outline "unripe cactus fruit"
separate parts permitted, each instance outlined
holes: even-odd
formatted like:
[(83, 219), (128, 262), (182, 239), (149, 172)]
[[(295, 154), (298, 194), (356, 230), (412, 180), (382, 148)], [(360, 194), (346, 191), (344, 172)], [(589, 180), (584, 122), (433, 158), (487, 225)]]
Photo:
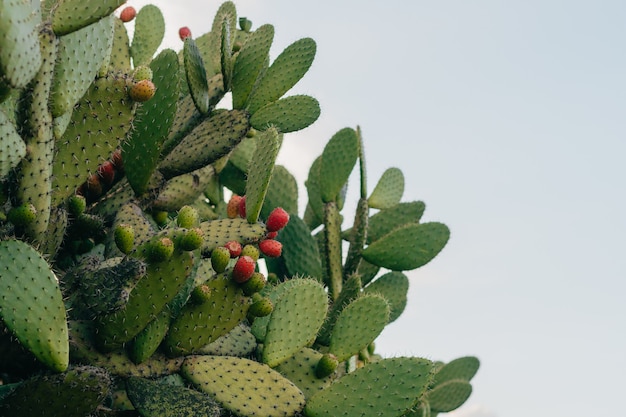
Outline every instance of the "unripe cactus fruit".
[(182, 41), (184, 41), (186, 38), (191, 37), (191, 32), (189, 28), (185, 26), (186, 27), (181, 27), (179, 30), (179, 36)]
[(121, 224), (115, 229), (114, 234), (114, 239), (115, 243), (118, 248), (122, 253), (127, 255), (132, 251), (134, 244), (135, 234), (134, 229), (132, 226), (125, 224)]
[(67, 203), (67, 207), (68, 213), (75, 217), (80, 216), (86, 209), (86, 201), (84, 197), (79, 195), (73, 195), (68, 199)]
[(269, 298), (261, 296), (259, 293), (255, 293), (252, 298), (252, 303), (248, 311), (248, 314), (253, 317), (264, 317), (272, 313), (274, 307), (272, 302)]
[(236, 194), (233, 194), (229, 201), (227, 205), (227, 214), (228, 218), (235, 219), (238, 215), (238, 210), (239, 204), (242, 198), (242, 197)]
[(171, 257), (174, 251), (174, 243), (170, 238), (164, 237), (153, 242), (149, 245), (148, 250), (147, 257), (150, 262), (161, 262), (165, 261)]
[(242, 252), (242, 246), (239, 242), (235, 241), (229, 241), (223, 246), (225, 247), (229, 250), (231, 258), (235, 258), (240, 256)]
[(185, 251), (192, 251), (197, 249), (201, 246), (203, 242), (203, 238), (204, 234), (200, 228), (192, 228), (187, 230), (184, 235), (180, 238), (179, 243), (181, 249)]
[(265, 277), (262, 273), (258, 272), (254, 272), (248, 281), (245, 282), (241, 287), (243, 291), (245, 296), (251, 296), (256, 293), (262, 290), (265, 286), (267, 281)]
[(289, 221), (289, 215), (282, 207), (276, 207), (270, 214), (266, 222), (266, 227), (269, 232), (276, 232), (280, 230), (286, 226)]
[(134, 101), (139, 102), (145, 102), (151, 99), (154, 95), (156, 91), (156, 87), (152, 81), (145, 79), (135, 83), (130, 87), (129, 94), (130, 98)]
[(282, 243), (278, 241), (271, 239), (266, 239), (259, 242), (259, 249), (264, 255), (268, 257), (275, 258), (281, 256), (282, 250)]
[(135, 8), (131, 6), (128, 6), (121, 11), (120, 16), (120, 20), (125, 23), (132, 21), (135, 17), (137, 13)]
[(225, 271), (229, 263), (231, 256), (229, 249), (225, 247), (217, 247), (212, 251), (211, 256), (211, 265), (214, 271), (218, 273), (221, 273)]
[(183, 206), (179, 211), (176, 219), (178, 226), (185, 228), (191, 228), (197, 226), (199, 222), (200, 217), (196, 209), (190, 206)]
[(248, 256), (252, 258), (255, 262), (259, 259), (260, 255), (259, 249), (257, 249), (254, 245), (248, 244), (243, 247), (241, 254), (241, 256)]
[(251, 277), (253, 275), (256, 263), (251, 257), (247, 256), (241, 256), (237, 261), (233, 267), (232, 276), (235, 282), (239, 283), (243, 283), (249, 280)]
[(163, 226), (167, 223), (168, 219), (168, 212), (164, 211), (155, 211), (151, 213), (154, 220), (159, 226)]
[(153, 72), (150, 67), (144, 65), (140, 65), (134, 70), (133, 75), (133, 79), (136, 83), (137, 82), (144, 80), (148, 80), (152, 81), (153, 77)]
[(326, 353), (321, 357), (316, 366), (315, 371), (316, 376), (321, 379), (333, 373), (337, 369), (339, 362), (337, 358), (334, 354), (330, 353)]
[(33, 204), (29, 203), (25, 203), (17, 207), (12, 208), (7, 215), (7, 219), (14, 225), (18, 227), (23, 227), (32, 223), (36, 218), (37, 211)]

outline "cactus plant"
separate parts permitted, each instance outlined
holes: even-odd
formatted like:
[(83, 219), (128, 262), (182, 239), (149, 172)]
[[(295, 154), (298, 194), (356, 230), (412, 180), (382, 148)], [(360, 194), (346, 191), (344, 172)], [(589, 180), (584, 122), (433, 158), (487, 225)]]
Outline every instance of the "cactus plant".
[[(220, 6), (209, 32), (194, 38), (186, 27), (181, 29), (181, 51), (158, 50), (166, 29), (164, 16), (154, 4), (118, 18), (124, 0), (0, 0), (0, 415), (107, 415), (316, 416), (421, 415), (451, 411), (461, 405), (471, 393), (470, 381), (478, 369), (478, 359), (469, 356), (444, 364), (411, 357), (384, 359), (374, 351), (373, 342), (388, 323), (400, 317), (406, 305), (409, 279), (403, 272), (423, 266), (439, 254), (449, 239), (449, 228), (438, 222), (422, 223), (423, 202), (401, 202), (405, 177), (397, 167), (386, 171), (368, 196), (361, 129), (342, 128), (332, 137), (308, 174), (306, 211), (299, 215), (297, 182), (285, 167), (276, 165), (277, 153), (289, 133), (309, 127), (321, 114), (317, 99), (304, 95), (284, 96), (309, 70), (317, 49), (314, 39), (304, 38), (291, 44), (271, 63), (269, 55), (275, 28), (267, 23), (256, 28), (229, 1)], [(359, 162), (360, 198), (351, 227), (343, 210), (347, 180)], [(226, 93), (232, 93), (232, 109), (218, 105)], [(134, 18), (135, 30), (131, 41), (124, 24)]]

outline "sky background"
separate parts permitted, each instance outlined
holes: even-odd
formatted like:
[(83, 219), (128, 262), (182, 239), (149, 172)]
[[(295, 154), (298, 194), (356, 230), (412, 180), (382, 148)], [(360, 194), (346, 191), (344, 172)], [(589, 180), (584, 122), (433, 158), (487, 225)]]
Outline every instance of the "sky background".
[[(433, 262), (409, 274), (411, 283), (408, 305), (403, 315), (377, 339), (377, 349), (386, 356), (412, 355), (447, 361), (470, 354), (481, 358), (481, 369), (473, 381), (474, 391), (469, 401), (450, 417), (526, 417), (530, 415), (581, 417), (622, 415), (626, 367), (626, 244), (626, 198), (624, 191), (626, 144), (626, 53), (626, 1), (527, 0), (521, 1), (418, 0), (407, 2), (235, 0), (239, 15), (251, 19), (255, 28), (267, 22), (276, 27), (272, 59), (297, 38), (313, 37), (318, 45), (316, 59), (307, 76), (288, 94), (307, 93), (319, 99), (323, 111), (317, 123), (301, 132), (286, 136), (279, 160), (299, 178), (301, 199), (307, 195), (303, 183), (310, 165), (333, 134), (343, 127), (361, 125), (366, 147), (370, 192), (385, 169), (398, 166), (405, 174), (406, 186), (403, 201), (425, 200), (427, 207), (424, 220), (445, 222), (453, 232), (447, 246)], [(189, 26), (195, 38), (209, 29), (219, 2), (194, 0), (128, 1), (138, 9), (147, 2), (160, 6), (166, 17), (168, 35), (163, 45), (178, 50), (182, 45), (176, 34), (180, 26)], [(357, 182), (353, 180), (350, 197), (356, 198)]]

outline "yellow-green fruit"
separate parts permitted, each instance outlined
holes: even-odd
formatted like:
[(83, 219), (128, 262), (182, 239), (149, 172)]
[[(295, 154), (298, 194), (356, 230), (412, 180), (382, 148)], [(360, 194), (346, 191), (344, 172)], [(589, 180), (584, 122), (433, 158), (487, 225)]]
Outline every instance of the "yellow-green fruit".
[(317, 377), (321, 379), (333, 373), (337, 368), (339, 363), (337, 357), (331, 353), (326, 353), (321, 357), (316, 366), (315, 372)]
[(194, 208), (190, 206), (183, 206), (179, 211), (176, 219), (178, 226), (185, 228), (189, 228), (196, 227), (199, 223), (199, 219), (200, 219), (198, 211)]
[(225, 271), (230, 261), (230, 251), (225, 247), (217, 247), (212, 251), (211, 256), (211, 264), (214, 271), (218, 273), (221, 273)]
[(141, 65), (136, 68), (133, 73), (133, 79), (136, 83), (137, 82), (144, 80), (148, 80), (152, 81), (153, 75), (153, 73), (150, 67)]
[(273, 309), (273, 304), (269, 298), (261, 296), (257, 293), (255, 293), (252, 299), (253, 301), (248, 311), (248, 314), (253, 317), (264, 317), (272, 313)]
[(114, 240), (116, 245), (121, 252), (125, 254), (129, 254), (132, 250), (134, 245), (135, 233), (134, 229), (132, 226), (125, 224), (121, 224), (115, 229), (114, 234)]
[(259, 259), (260, 255), (259, 249), (253, 245), (247, 244), (249, 245), (245, 245), (242, 249), (241, 256), (247, 256), (251, 257), (255, 262)]
[(262, 290), (265, 286), (267, 281), (264, 275), (259, 272), (255, 272), (248, 281), (242, 284), (241, 288), (246, 296), (251, 296), (256, 293)]
[(201, 229), (196, 227), (186, 231), (179, 241), (180, 248), (185, 251), (192, 251), (198, 249), (202, 245), (203, 241), (203, 233)]
[(174, 245), (172, 240), (166, 237), (157, 240), (150, 245), (148, 251), (148, 260), (152, 262), (161, 262), (165, 261), (171, 257), (174, 251)]
[(17, 207), (12, 208), (8, 213), (7, 218), (11, 223), (17, 227), (23, 227), (28, 225), (32, 223), (36, 218), (37, 211), (33, 204), (29, 203), (25, 203)]

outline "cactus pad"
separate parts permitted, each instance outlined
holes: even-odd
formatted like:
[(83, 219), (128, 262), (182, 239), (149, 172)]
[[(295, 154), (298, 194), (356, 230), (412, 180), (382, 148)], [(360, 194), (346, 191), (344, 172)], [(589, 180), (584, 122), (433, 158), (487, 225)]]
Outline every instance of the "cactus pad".
[(317, 120), (320, 114), (320, 109), (319, 102), (312, 97), (305, 95), (298, 95), (287, 97), (268, 104), (260, 109), (251, 117), (250, 122), (251, 126), (258, 130), (265, 130), (270, 126), (274, 126), (282, 133), (287, 133), (297, 131), (305, 128), (309, 126)]
[(246, 186), (246, 216), (249, 223), (254, 223), (258, 220), (270, 182), (279, 148), (278, 133), (275, 129), (270, 128), (258, 136), (255, 154), (255, 158), (251, 160), (247, 170), (248, 174), (248, 180)]
[(134, 67), (141, 65), (147, 65), (158, 48), (162, 41), (165, 33), (165, 24), (163, 16), (159, 8), (150, 4), (141, 8), (137, 14), (135, 20), (135, 29), (130, 51), (133, 61)]
[(15, 168), (22, 158), (26, 153), (26, 147), (22, 139), (16, 130), (13, 124), (8, 118), (2, 110), (0, 110), (0, 180), (4, 178), (13, 168)]
[(224, 219), (202, 222), (200, 228), (204, 235), (205, 240), (201, 250), (203, 256), (210, 256), (211, 251), (217, 247), (223, 246), (230, 241), (235, 240), (242, 244), (252, 243), (260, 241), (266, 235), (266, 230), (264, 225), (260, 223), (249, 224), (245, 219), (236, 218), (234, 219)]
[(367, 239), (367, 243), (369, 244), (379, 239), (393, 230), (406, 224), (413, 223), (418, 223), (424, 211), (425, 207), (424, 203), (420, 201), (410, 202), (400, 203), (388, 209), (382, 210), (370, 217)]
[(461, 406), (469, 397), (472, 391), (472, 387), (471, 384), (463, 380), (450, 380), (440, 384), (438, 384), (426, 394), (431, 410), (435, 412), (449, 412), (454, 410)]
[(434, 380), (435, 385), (444, 383), (454, 379), (463, 380), (469, 382), (474, 376), (479, 369), (480, 363), (476, 357), (470, 356), (455, 359), (444, 365), (437, 371)]
[(280, 232), (278, 239), (283, 245), (282, 259), (284, 260), (285, 266), (290, 276), (300, 275), (313, 277), (321, 281), (323, 274), (319, 250), (318, 246), (305, 223), (297, 215), (291, 215), (290, 220), (286, 227)]
[(380, 294), (389, 302), (390, 312), (389, 322), (392, 322), (400, 316), (406, 306), (407, 300), (407, 295), (409, 287), (409, 281), (407, 276), (400, 272), (389, 272), (389, 273), (382, 275), (364, 289), (364, 293), (369, 294)]
[(198, 353), (206, 355), (227, 356), (244, 357), (251, 354), (257, 346), (255, 337), (250, 331), (248, 326), (242, 323), (234, 328), (229, 332), (213, 342), (206, 345), (197, 351)]
[(304, 395), (294, 384), (269, 367), (247, 359), (228, 357), (194, 356), (186, 358), (182, 368), (183, 376), (189, 380), (200, 389), (212, 397), (226, 409), (243, 417), (249, 417), (262, 416), (266, 417), (293, 416), (304, 408)]
[(304, 394), (307, 399), (319, 391), (327, 387), (332, 381), (335, 375), (330, 375), (321, 379), (317, 377), (315, 371), (316, 366), (323, 354), (310, 348), (305, 347), (289, 358), (277, 366), (275, 369), (295, 384)]
[(297, 213), (298, 209), (298, 186), (295, 178), (283, 165), (276, 165), (273, 172), (261, 212), (261, 217), (265, 219), (268, 217), (272, 210), (278, 207), (282, 207), (287, 213)]
[(196, 107), (201, 114), (207, 113), (209, 109), (209, 88), (206, 70), (199, 50), (192, 37), (185, 38), (183, 52), (184, 66), (188, 87)]
[(368, 416), (374, 414), (383, 417), (398, 417), (404, 415), (422, 396), (430, 381), (431, 375), (432, 362), (419, 358), (390, 358), (369, 364), (350, 373), (337, 380), (327, 388), (319, 392), (309, 399), (304, 412), (307, 417)]
[(111, 13), (125, 2), (125, 0), (106, 0), (96, 1), (74, 0), (61, 0), (53, 10), (52, 21), (52, 29), (56, 35), (64, 35), (80, 29), (98, 21)]
[(321, 159), (319, 178), (321, 190), (321, 197), (324, 202), (336, 201), (342, 189), (347, 182), (357, 160), (359, 153), (359, 141), (354, 129), (348, 128), (344, 128), (335, 134), (325, 146)]
[(397, 168), (388, 168), (383, 174), (372, 193), (368, 199), (369, 207), (377, 209), (386, 209), (394, 206), (399, 203), (404, 191), (404, 177), (402, 171)]
[(63, 371), (68, 367), (69, 359), (68, 330), (66, 320), (66, 313), (57, 279), (46, 262), (35, 249), (23, 242), (14, 240), (0, 241), (0, 264), (2, 268), (0, 279), (0, 316), (6, 325), (24, 346), (28, 348), (39, 360), (55, 371)]

